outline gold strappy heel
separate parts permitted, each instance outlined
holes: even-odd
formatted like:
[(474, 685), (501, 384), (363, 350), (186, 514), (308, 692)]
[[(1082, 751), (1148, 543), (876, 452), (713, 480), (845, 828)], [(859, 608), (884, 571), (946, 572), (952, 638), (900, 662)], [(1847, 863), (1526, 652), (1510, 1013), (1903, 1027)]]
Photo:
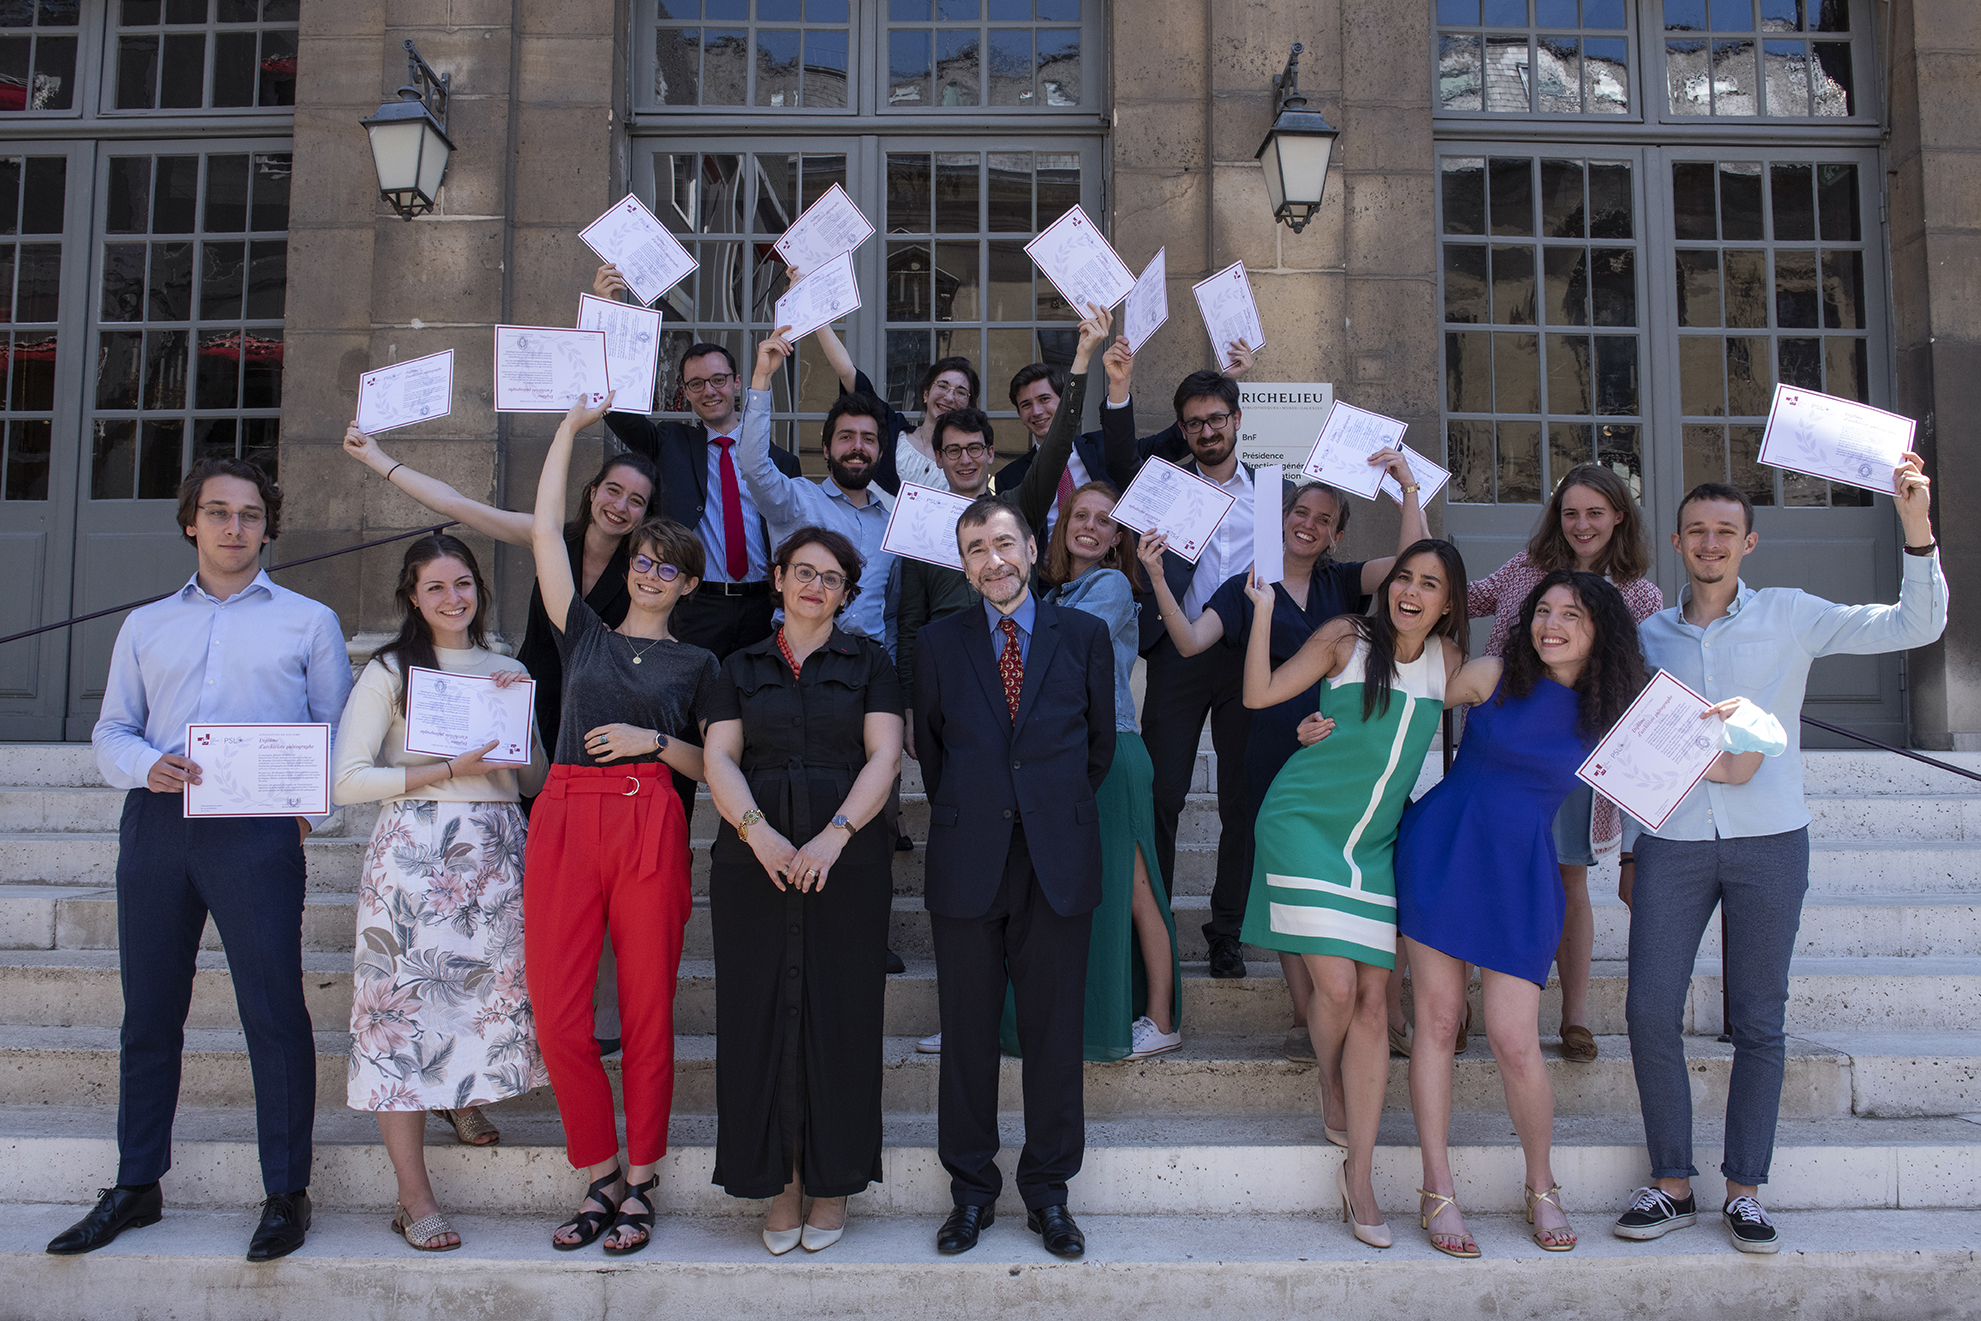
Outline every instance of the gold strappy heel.
[[(1444, 1207), (1434, 1207), (1429, 1214), (1425, 1213), (1420, 1200), (1420, 1227), (1427, 1231), (1431, 1245), (1434, 1249), (1456, 1258), (1467, 1259), (1479, 1258), (1481, 1254), (1473, 1237), (1468, 1231), (1462, 1233), (1430, 1231), (1428, 1222)], [(1457, 1212), (1455, 1199), (1451, 1196), (1444, 1195), (1419, 1187), (1420, 1198), (1427, 1198), (1442, 1203)], [(1439, 1239), (1456, 1240), (1459, 1246), (1448, 1246)]]
[[(1563, 1252), (1572, 1250), (1579, 1241), (1579, 1237), (1571, 1227), (1565, 1225), (1554, 1229), (1536, 1229), (1532, 1235), (1534, 1242), (1544, 1250), (1552, 1252)], [(1560, 1202), (1560, 1184), (1552, 1185), (1545, 1193), (1538, 1193), (1523, 1184), (1523, 1198), (1527, 1220), (1530, 1225), (1535, 1224), (1534, 1211), (1536, 1203), (1545, 1201), (1555, 1206), (1565, 1217), (1566, 1213)], [(1569, 1237), (1567, 1242), (1552, 1241), (1543, 1236), (1565, 1234)]]

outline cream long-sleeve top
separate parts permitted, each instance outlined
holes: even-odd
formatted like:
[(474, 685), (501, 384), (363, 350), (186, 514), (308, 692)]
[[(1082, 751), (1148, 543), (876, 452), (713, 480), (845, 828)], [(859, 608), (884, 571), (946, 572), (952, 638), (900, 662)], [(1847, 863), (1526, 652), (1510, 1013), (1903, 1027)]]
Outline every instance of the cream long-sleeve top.
[[(537, 794), (547, 777), (548, 761), (531, 720), (531, 761), (527, 767), (495, 770), (483, 776), (444, 779), (408, 794), (406, 784), (408, 768), (438, 764), (447, 759), (405, 751), (406, 725), (399, 708), (400, 679), (396, 669), (374, 658), (360, 675), (345, 706), (336, 743), (332, 799), (336, 805), (408, 799), (460, 802), (518, 802), (520, 793)], [(480, 647), (463, 650), (435, 648), (440, 670), (489, 678), (501, 670), (525, 669), (517, 660)]]

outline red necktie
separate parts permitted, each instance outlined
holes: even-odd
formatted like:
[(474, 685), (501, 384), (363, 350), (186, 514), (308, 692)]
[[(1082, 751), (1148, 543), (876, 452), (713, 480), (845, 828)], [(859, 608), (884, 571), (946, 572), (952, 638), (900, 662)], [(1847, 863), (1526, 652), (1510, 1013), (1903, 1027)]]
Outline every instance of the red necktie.
[(1014, 721), (1020, 703), (1024, 667), (1015, 620), (1007, 616), (999, 620), (999, 626), (1006, 639), (997, 665), (1002, 680), (1010, 719)]
[(727, 573), (731, 581), (740, 583), (746, 579), (749, 565), (738, 479), (731, 450), (735, 442), (730, 436), (718, 436), (711, 439), (720, 449), (720, 465), (723, 529)]
[(1069, 468), (1063, 470), (1056, 489), (1056, 506), (1060, 517), (1065, 515), (1075, 493), (1075, 485)]

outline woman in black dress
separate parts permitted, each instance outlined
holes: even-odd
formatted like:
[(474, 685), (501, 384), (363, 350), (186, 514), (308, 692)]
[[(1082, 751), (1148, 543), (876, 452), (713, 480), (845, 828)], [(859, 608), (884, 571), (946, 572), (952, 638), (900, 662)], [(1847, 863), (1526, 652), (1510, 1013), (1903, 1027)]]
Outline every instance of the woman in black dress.
[[(841, 1237), (848, 1197), (881, 1178), (881, 1064), (893, 835), (882, 815), (900, 760), (903, 724), (898, 682), (881, 645), (837, 629), (834, 619), (856, 593), (863, 561), (850, 541), (835, 531), (809, 526), (795, 531), (776, 551), (773, 587), (785, 613), (779, 632), (728, 657), (716, 694), (706, 709), (705, 765), (712, 798), (723, 820), (712, 850), (710, 896), (717, 989), (717, 1150), (713, 1181), (738, 1198), (771, 1198), (762, 1238), (774, 1255), (800, 1245), (817, 1252)], [(800, 1216), (805, 1195), (814, 1198), (809, 1215)]]

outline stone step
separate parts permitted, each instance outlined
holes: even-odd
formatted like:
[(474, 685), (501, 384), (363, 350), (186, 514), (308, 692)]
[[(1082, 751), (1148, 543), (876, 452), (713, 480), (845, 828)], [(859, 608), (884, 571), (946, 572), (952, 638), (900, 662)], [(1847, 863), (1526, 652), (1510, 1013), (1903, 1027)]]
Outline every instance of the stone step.
[[(1981, 956), (1981, 894), (1907, 894), (1834, 895), (1811, 893), (1803, 905), (1795, 952), (1798, 957), (1919, 956)], [(1590, 884), (1595, 931), (1595, 959), (1624, 960), (1628, 955), (1629, 910), (1615, 897), (1615, 867), (1592, 869)], [(1709, 922), (1700, 949), (1701, 957), (1719, 958), (1721, 943), (1718, 917)]]
[(963, 1258), (940, 1258), (932, 1247), (937, 1215), (876, 1216), (872, 1192), (857, 1200), (846, 1238), (823, 1254), (769, 1257), (753, 1217), (668, 1216), (648, 1250), (624, 1260), (551, 1250), (548, 1230), (569, 1208), (510, 1218), (454, 1212), (463, 1248), (419, 1257), (388, 1233), (386, 1212), (320, 1214), (303, 1249), (273, 1265), (241, 1260), (256, 1217), (252, 1210), (176, 1211), (88, 1258), (88, 1265), (45, 1255), (40, 1247), (75, 1218), (82, 1204), (0, 1206), (0, 1252), (12, 1311), (50, 1321), (168, 1313), (230, 1321), (326, 1321), (553, 1316), (569, 1321), (656, 1314), (683, 1317), (853, 1317), (885, 1321), (996, 1315), (1023, 1321), (1053, 1317), (1329, 1315), (1461, 1318), (1603, 1315), (1602, 1299), (1631, 1300), (1636, 1315), (1861, 1317), (1908, 1321), (1965, 1315), (1972, 1305), (1971, 1259), (1981, 1240), (1981, 1213), (1965, 1210), (1810, 1211), (1783, 1219), (1787, 1248), (1761, 1265), (1732, 1250), (1714, 1212), (1694, 1228), (1653, 1243), (1629, 1243), (1607, 1234), (1610, 1206), (1580, 1215), (1581, 1246), (1545, 1266), (1518, 1215), (1478, 1215), (1471, 1224), (1485, 1258), (1460, 1262), (1436, 1255), (1413, 1224), (1391, 1214), (1398, 1245), (1384, 1252), (1359, 1245), (1339, 1223), (1317, 1225), (1311, 1215), (1083, 1215), (1087, 1258), (1074, 1264), (1047, 1257), (1014, 1205)]

